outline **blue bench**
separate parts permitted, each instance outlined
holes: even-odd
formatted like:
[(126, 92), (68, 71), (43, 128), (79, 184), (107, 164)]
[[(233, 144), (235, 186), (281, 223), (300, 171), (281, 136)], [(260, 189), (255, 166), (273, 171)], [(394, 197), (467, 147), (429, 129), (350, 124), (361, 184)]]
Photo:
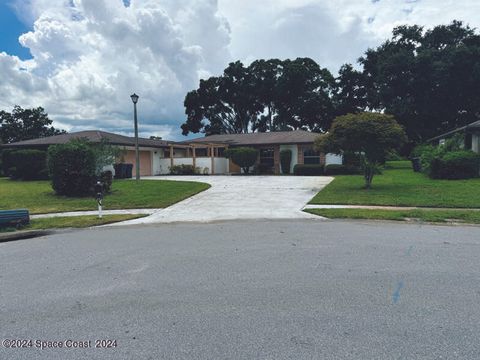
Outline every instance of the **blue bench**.
[(9, 227), (11, 226), (18, 227), (29, 224), (30, 220), (29, 211), (25, 209), (18, 209), (14, 210), (0, 210), (0, 227)]

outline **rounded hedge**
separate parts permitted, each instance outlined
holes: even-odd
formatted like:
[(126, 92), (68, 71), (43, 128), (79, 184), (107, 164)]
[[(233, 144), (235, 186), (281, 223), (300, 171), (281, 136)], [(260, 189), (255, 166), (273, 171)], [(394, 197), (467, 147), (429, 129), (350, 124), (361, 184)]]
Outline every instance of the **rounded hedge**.
[(233, 163), (234, 163), (243, 169), (245, 173), (249, 173), (249, 168), (255, 164), (257, 160), (258, 155), (258, 151), (256, 149), (248, 147), (239, 147), (237, 148), (230, 148), (225, 151), (225, 157), (231, 159)]
[(48, 179), (47, 162), (47, 155), (46, 151), (27, 149), (25, 150), (16, 150), (5, 153), (6, 163), (9, 167), (5, 174), (13, 179), (28, 180), (43, 180)]
[(66, 144), (62, 144), (50, 146), (48, 150), (48, 166), (49, 172), (52, 182), (52, 187), (57, 194), (69, 196), (84, 196), (92, 193), (92, 188), (95, 183), (95, 155), (93, 150), (85, 141), (73, 141)]
[(445, 153), (443, 156), (433, 158), (430, 165), (430, 177), (437, 179), (464, 179), (478, 177), (480, 169), (480, 155), (475, 153), (472, 151), (454, 151)]

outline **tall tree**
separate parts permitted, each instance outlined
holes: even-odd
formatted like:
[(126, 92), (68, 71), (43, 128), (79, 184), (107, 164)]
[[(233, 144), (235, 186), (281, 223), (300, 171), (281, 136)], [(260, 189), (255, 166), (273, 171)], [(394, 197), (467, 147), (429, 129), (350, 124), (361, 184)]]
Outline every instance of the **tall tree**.
[(0, 111), (0, 141), (4, 143), (9, 143), (60, 134), (66, 131), (55, 129), (52, 125), (52, 120), (50, 120), (42, 107), (40, 107), (29, 109), (24, 109), (16, 105), (14, 107), (12, 112)]
[(334, 116), (331, 94), (335, 80), (328, 70), (322, 68), (309, 58), (297, 58), (299, 59), (282, 61), (277, 59), (255, 61), (247, 68), (241, 62), (231, 63), (220, 77), (212, 77), (206, 80), (201, 80), (199, 88), (188, 93), (184, 103), (188, 120), (182, 125), (183, 134), (203, 132), (208, 134), (217, 133), (242, 133), (254, 131), (265, 131), (303, 129), (318, 131), (327, 130)]
[(410, 139), (416, 141), (424, 140), (437, 134), (477, 120), (480, 113), (480, 99), (477, 95), (480, 91), (480, 37), (469, 27), (457, 20), (448, 25), (442, 25), (426, 31), (420, 26), (403, 26), (395, 28), (392, 38), (375, 49), (369, 49), (361, 59), (368, 95), (368, 104), (370, 108), (384, 111), (391, 114), (405, 127)]
[(254, 78), (249, 69), (244, 67), (242, 63), (238, 61), (230, 64), (224, 71), (223, 75), (219, 77), (211, 77), (206, 80), (201, 80), (199, 88), (188, 93), (186, 96), (184, 103), (186, 109), (187, 121), (181, 126), (183, 135), (187, 135), (190, 132), (197, 133), (202, 131), (207, 134), (230, 133), (248, 133), (257, 120), (260, 113), (263, 109), (256, 95)]
[(256, 127), (253, 128), (253, 131), (258, 131), (263, 132), (274, 129), (274, 119), (278, 114), (277, 104), (279, 95), (278, 90), (278, 81), (284, 70), (284, 65), (282, 61), (278, 59), (265, 60), (261, 59), (253, 62), (249, 67), (254, 75), (255, 81), (255, 87), (258, 98), (264, 109), (263, 113), (261, 114)]
[(292, 129), (305, 129), (313, 131), (325, 131), (329, 128), (334, 116), (334, 109), (331, 97), (334, 86), (334, 78), (328, 70), (319, 66), (316, 62), (309, 58), (298, 58), (294, 60), (285, 60), (283, 73), (278, 80), (278, 96), (277, 100), (278, 116), (274, 125), (275, 129), (281, 130)]
[(367, 105), (367, 100), (366, 95), (367, 91), (365, 84), (363, 73), (360, 71), (355, 70), (351, 64), (345, 64), (340, 68), (338, 77), (335, 80), (335, 88), (333, 96), (333, 101), (335, 108), (335, 113), (337, 116), (364, 111)]

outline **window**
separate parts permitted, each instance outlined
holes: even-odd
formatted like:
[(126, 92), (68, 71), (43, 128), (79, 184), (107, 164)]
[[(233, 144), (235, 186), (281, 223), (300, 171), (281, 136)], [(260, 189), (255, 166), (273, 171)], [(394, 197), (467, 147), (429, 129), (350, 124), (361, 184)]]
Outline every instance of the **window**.
[(170, 150), (164, 150), (164, 158), (170, 158)]
[(261, 149), (260, 152), (260, 164), (263, 166), (273, 167), (274, 165), (274, 149), (272, 148), (267, 148), (265, 149)]
[(207, 148), (196, 148), (195, 151), (196, 157), (206, 157), (208, 156), (207, 152)]
[(312, 148), (308, 148), (304, 150), (304, 164), (320, 164), (320, 152), (318, 151), (316, 151)]

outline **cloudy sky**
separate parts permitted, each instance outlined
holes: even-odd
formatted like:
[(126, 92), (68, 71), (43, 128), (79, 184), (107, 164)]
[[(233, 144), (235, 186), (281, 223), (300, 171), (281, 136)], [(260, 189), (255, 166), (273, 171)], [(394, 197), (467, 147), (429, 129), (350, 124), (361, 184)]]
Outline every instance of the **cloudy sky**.
[(257, 58), (292, 58), (309, 56), (335, 74), (341, 64), (355, 61), (369, 47), (376, 46), (389, 36), (393, 27), (402, 24), (420, 24), (428, 27), (448, 23), (455, 19), (462, 20), (474, 27), (480, 26), (480, 1), (476, 0), (0, 0), (0, 109), (9, 110), (16, 104), (25, 107), (43, 106), (58, 127), (71, 131), (98, 129), (127, 134), (133, 133), (131, 93), (140, 94), (139, 109), (141, 134), (145, 136), (155, 135), (174, 140), (181, 138), (180, 124), (184, 121), (183, 99), (187, 92), (197, 87), (199, 79), (220, 73), (230, 61), (239, 59), (247, 64)]

